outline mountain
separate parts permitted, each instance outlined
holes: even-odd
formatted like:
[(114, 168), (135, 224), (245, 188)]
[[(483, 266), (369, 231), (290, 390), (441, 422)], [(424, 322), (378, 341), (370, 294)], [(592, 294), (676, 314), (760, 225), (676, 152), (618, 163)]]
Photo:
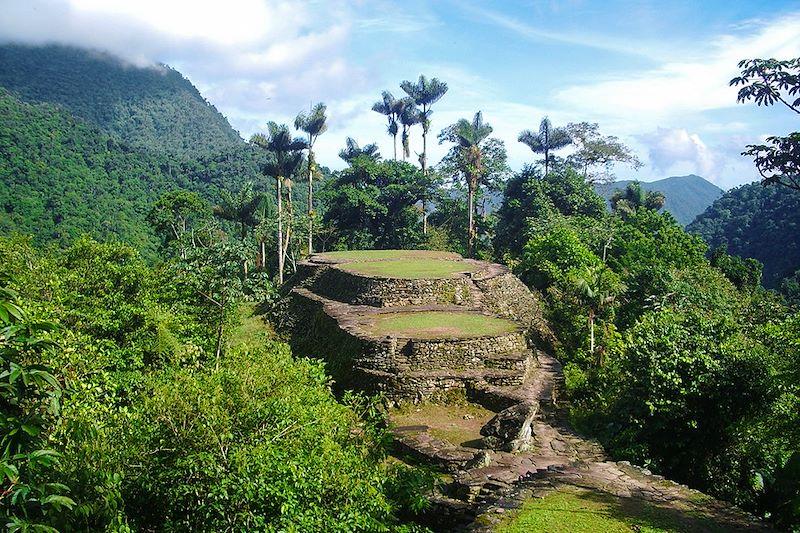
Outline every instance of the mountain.
[[(680, 224), (685, 226), (689, 224), (713, 202), (723, 195), (723, 190), (699, 176), (693, 175), (671, 177), (652, 182), (641, 182), (642, 188), (648, 191), (659, 191), (665, 194), (666, 199), (664, 210), (670, 212)], [(595, 186), (595, 191), (609, 201), (616, 189), (625, 189), (632, 180), (625, 180), (607, 184), (599, 184)]]
[(0, 46), (0, 84), (24, 102), (57, 104), (70, 113), (99, 127), (113, 137), (131, 146), (174, 155), (194, 157), (224, 150), (244, 143), (223, 115), (204, 99), (196, 88), (177, 71), (164, 65), (142, 68), (129, 65), (105, 53), (57, 45), (37, 47), (10, 44)]
[(726, 244), (729, 253), (745, 258), (752, 257), (764, 264), (762, 284), (770, 288), (778, 288), (785, 277), (789, 277), (800, 268), (800, 192), (779, 186), (764, 187), (758, 181), (735, 188), (727, 192), (700, 215), (687, 227), (688, 231), (701, 235), (713, 247)]
[(0, 87), (0, 234), (20, 233), (33, 235), (38, 244), (55, 243), (66, 245), (84, 233), (101, 240), (124, 241), (137, 248), (147, 257), (154, 257), (158, 242), (146, 219), (150, 206), (165, 192), (179, 188), (196, 192), (212, 203), (218, 202), (221, 188), (236, 192), (245, 180), (252, 179), (263, 189), (268, 186), (258, 170), (263, 154), (244, 143), (217, 154), (188, 159), (129, 146), (89, 123), (68, 113), (64, 108), (50, 104), (31, 104), (22, 101)]

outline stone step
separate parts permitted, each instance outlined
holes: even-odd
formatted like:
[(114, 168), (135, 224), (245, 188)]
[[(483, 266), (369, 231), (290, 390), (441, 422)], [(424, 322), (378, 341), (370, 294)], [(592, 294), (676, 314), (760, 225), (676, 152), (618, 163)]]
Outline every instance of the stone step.
[(410, 456), (417, 461), (419, 461), (442, 468), (449, 472), (456, 472), (464, 469), (470, 462), (474, 460), (478, 450), (458, 446), (432, 435), (426, 431), (404, 431), (393, 430), (394, 440), (394, 451), (402, 456)]
[(486, 368), (490, 368), (510, 370), (516, 370), (525, 373), (531, 367), (536, 366), (537, 362), (531, 350), (525, 350), (512, 353), (492, 356), (486, 358), (483, 362)]

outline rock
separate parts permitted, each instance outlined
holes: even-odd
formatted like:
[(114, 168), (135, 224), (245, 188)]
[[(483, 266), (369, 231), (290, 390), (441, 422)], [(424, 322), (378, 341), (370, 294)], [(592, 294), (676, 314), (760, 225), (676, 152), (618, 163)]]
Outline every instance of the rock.
[(496, 415), (486, 424), (481, 428), (480, 433), (484, 436), (483, 443), (487, 448), (504, 450), (513, 452), (523, 450), (530, 446), (532, 434), (532, 424), (538, 411), (539, 405), (537, 401), (529, 400), (515, 405), (505, 409)]
[(473, 458), (473, 459), (466, 463), (465, 470), (468, 470), (480, 468), (484, 468), (490, 466), (492, 459), (490, 452), (486, 450), (482, 450), (477, 452)]
[(466, 414), (461, 418), (464, 420), (471, 420), (475, 418), (473, 415)]

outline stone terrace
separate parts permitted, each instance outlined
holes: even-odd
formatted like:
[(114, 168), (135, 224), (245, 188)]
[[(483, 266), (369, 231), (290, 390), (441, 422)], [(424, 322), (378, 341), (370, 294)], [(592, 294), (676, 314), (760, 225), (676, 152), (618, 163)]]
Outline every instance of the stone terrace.
[[(482, 446), (472, 447), (454, 444), (434, 434), (424, 424), (394, 428), (397, 455), (409, 461), (422, 461), (448, 473), (449, 482), (431, 499), (433, 506), (426, 519), (435, 531), (492, 531), (507, 511), (518, 507), (527, 499), (558, 490), (602, 491), (619, 497), (639, 498), (690, 516), (701, 511), (730, 531), (769, 531), (765, 525), (733, 507), (627, 464), (608, 462), (601, 445), (572, 431), (558, 398), (564, 379), (560, 363), (547, 353), (554, 338), (542, 316), (539, 300), (504, 266), (459, 258), (455, 253), (419, 251), (369, 251), (320, 254), (299, 265), (298, 273), (289, 281), (276, 315), (278, 329), (289, 334), (296, 353), (324, 358), (339, 387), (381, 392), (394, 405), (461, 398), (478, 404), (498, 414), (481, 428)], [(432, 311), (446, 323), (446, 317), (481, 316), (509, 322), (506, 331), (489, 335), (474, 330), (450, 335), (435, 335), (444, 324), (423, 324), (415, 335), (374, 334), (376, 323), (389, 316), (407, 316)], [(417, 260), (449, 262), (438, 277), (403, 277), (401, 263)], [(355, 262), (394, 262), (363, 270), (391, 272), (396, 264), (397, 276), (358, 273)]]

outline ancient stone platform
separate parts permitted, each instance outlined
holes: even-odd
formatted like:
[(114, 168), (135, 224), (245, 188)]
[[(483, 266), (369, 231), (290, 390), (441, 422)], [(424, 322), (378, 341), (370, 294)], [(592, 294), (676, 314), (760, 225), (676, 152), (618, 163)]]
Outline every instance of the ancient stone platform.
[[(505, 266), (460, 258), (457, 254), (420, 251), (372, 251), (315, 255), (299, 265), (297, 273), (286, 285), (275, 315), (276, 329), (288, 335), (296, 354), (324, 359), (339, 388), (383, 393), (390, 404), (397, 405), (467, 399), (501, 416), (520, 411), (519, 426), (508, 437), (508, 427), (493, 434), (483, 425), (483, 446), (467, 447), (436, 436), (424, 424), (395, 427), (395, 453), (404, 460), (432, 465), (447, 475), (447, 481), (431, 499), (427, 525), (437, 531), (493, 531), (506, 512), (521, 506), (526, 499), (542, 497), (555, 490), (603, 492), (618, 497), (644, 500), (686, 515), (705, 514), (727, 531), (770, 531), (763, 523), (729, 505), (628, 464), (609, 462), (600, 444), (573, 431), (560, 398), (564, 378), (560, 363), (549, 354), (554, 337), (542, 316), (540, 301)], [(407, 317), (433, 312), (437, 322), (468, 315), (498, 322), (501, 331), (490, 334), (424, 323), (413, 332), (376, 334), (380, 322), (387, 317)], [(392, 272), (391, 264), (364, 266), (369, 262), (412, 261), (418, 259), (448, 262), (436, 277), (366, 274), (370, 271)]]
[[(453, 394), (491, 397), (493, 387), (521, 386), (539, 362), (531, 349), (537, 340), (551, 336), (542, 317), (538, 299), (504, 266), (480, 261), (466, 260), (456, 254), (420, 251), (398, 252), (394, 258), (375, 257), (375, 253), (350, 253), (343, 257), (332, 254), (319, 254), (300, 264), (297, 275), (288, 283), (283, 313), (279, 314), (278, 328), (288, 334), (297, 353), (323, 358), (340, 386), (382, 393), (392, 403), (444, 400)], [(444, 275), (425, 278), (366, 274), (358, 271), (358, 267), (381, 261), (384, 269), (402, 271), (400, 262), (412, 265), (417, 259), (442, 263)], [(417, 315), (423, 312), (436, 314), (436, 324), (422, 324), (416, 332), (375, 334), (376, 327), (384, 318)], [(502, 331), (490, 333), (448, 326), (448, 318), (458, 319), (476, 317), (497, 323)]]

